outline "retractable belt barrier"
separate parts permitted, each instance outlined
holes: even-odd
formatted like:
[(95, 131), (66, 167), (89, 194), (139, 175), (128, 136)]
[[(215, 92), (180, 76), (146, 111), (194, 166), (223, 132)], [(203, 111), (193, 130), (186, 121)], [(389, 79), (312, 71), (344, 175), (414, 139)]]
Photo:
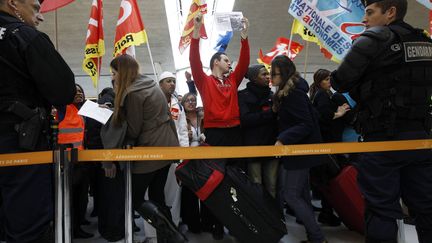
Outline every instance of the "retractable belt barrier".
[[(83, 150), (78, 152), (78, 162), (116, 161), (136, 161), (159, 160), (201, 159), (229, 158), (293, 156), (327, 154), (353, 153), (370, 152), (410, 150), (432, 149), (432, 139), (424, 140), (406, 140), (398, 141), (364, 142), (330, 143), (295, 145), (273, 146), (217, 146), (213, 147), (209, 146), (195, 147), (135, 147), (131, 149), (91, 150)], [(53, 163), (53, 151), (44, 151), (42, 152), (36, 152), (9, 154), (0, 154), (0, 167), (11, 166), (17, 166)]]

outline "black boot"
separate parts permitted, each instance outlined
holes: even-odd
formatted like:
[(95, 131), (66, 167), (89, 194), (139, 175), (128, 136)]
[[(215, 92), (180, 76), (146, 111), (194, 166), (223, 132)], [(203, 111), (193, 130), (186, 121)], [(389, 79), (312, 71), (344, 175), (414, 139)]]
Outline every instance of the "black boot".
[(40, 235), (38, 239), (32, 242), (33, 243), (53, 243), (55, 242), (54, 237), (54, 229), (52, 225), (50, 225), (45, 232)]
[(171, 243), (182, 243), (187, 242), (186, 237), (182, 234), (179, 231), (175, 225), (172, 221), (171, 216), (163, 212), (167, 210), (159, 208), (153, 203), (149, 201), (145, 201), (138, 209), (137, 212), (150, 224), (156, 229), (158, 237), (158, 242), (162, 242)]
[(318, 217), (318, 222), (322, 223), (322, 224), (334, 227), (342, 225), (341, 224), (341, 220), (335, 215), (331, 212), (327, 212), (321, 211)]
[(375, 239), (370, 237), (366, 237), (365, 242), (368, 243), (397, 243), (397, 240), (396, 239), (392, 240), (383, 240)]
[(419, 241), (419, 243), (427, 243), (432, 242), (432, 230), (424, 230), (416, 228), (417, 233)]

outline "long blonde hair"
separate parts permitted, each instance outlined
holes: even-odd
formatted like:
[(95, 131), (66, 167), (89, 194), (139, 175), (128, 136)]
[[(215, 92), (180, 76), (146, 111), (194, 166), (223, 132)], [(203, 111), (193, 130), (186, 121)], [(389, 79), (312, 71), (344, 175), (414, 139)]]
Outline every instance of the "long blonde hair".
[(279, 84), (279, 88), (274, 96), (273, 109), (275, 111), (279, 111), (280, 106), (283, 97), (288, 96), (291, 91), (295, 88), (295, 83), (299, 80), (300, 76), (296, 69), (294, 64), (287, 56), (283, 55), (279, 55), (273, 59), (271, 64), (272, 70), (272, 74), (277, 66), (280, 72), (281, 83)]
[(124, 119), (125, 114), (124, 113), (120, 106), (121, 102), (123, 99), (127, 88), (131, 86), (136, 80), (138, 76), (139, 72), (139, 65), (135, 59), (131, 56), (125, 54), (116, 57), (110, 62), (110, 67), (117, 72), (118, 78), (117, 76), (117, 81), (114, 88), (116, 96), (114, 103), (114, 111), (113, 118), (114, 124), (119, 125)]

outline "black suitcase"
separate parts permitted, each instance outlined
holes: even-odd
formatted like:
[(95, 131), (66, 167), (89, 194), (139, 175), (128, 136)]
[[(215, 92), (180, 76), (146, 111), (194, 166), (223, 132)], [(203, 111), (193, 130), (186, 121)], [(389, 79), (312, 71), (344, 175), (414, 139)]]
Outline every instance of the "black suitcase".
[(204, 203), (212, 212), (229, 230), (231, 234), (243, 243), (278, 243), (283, 236), (287, 233), (283, 215), (279, 208), (275, 199), (266, 191), (262, 185), (251, 182), (245, 173), (237, 167), (227, 166), (225, 170), (225, 175), (223, 179), (212, 193), (207, 198)]

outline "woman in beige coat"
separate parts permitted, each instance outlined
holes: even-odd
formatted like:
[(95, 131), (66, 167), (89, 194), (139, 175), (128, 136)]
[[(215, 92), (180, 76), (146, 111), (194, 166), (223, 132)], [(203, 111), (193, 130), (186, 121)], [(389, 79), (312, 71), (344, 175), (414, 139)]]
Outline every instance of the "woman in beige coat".
[[(116, 95), (113, 118), (114, 125), (119, 125), (126, 120), (127, 126), (127, 130), (124, 144), (131, 144), (136, 147), (159, 146), (179, 146), (175, 126), (170, 116), (166, 99), (159, 86), (155, 81), (146, 76), (139, 74), (139, 66), (135, 59), (128, 55), (121, 55), (112, 60), (111, 64), (112, 76), (114, 83)], [(132, 166), (132, 200), (133, 208), (141, 214), (144, 214), (151, 209), (145, 208), (144, 197), (147, 188), (149, 189), (148, 194), (151, 201), (156, 203), (160, 208), (152, 213), (156, 215), (142, 215), (146, 219), (150, 219), (158, 232), (158, 236), (163, 235), (167, 237), (171, 236), (179, 239), (169, 242), (182, 242), (181, 237), (172, 228), (169, 210), (165, 205), (164, 188), (170, 164), (174, 161), (148, 161), (144, 162), (134, 162)], [(153, 216), (166, 216), (169, 220), (169, 222), (159, 220), (151, 217)], [(157, 215), (161, 210), (165, 214)]]

